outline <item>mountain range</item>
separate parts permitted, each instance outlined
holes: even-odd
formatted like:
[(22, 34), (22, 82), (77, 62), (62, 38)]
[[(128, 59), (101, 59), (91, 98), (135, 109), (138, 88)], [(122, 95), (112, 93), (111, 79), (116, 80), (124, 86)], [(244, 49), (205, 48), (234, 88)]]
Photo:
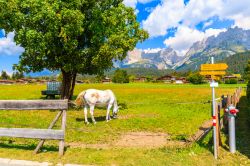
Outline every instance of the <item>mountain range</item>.
[(195, 70), (199, 69), (200, 65), (206, 63), (210, 63), (211, 56), (214, 56), (216, 62), (220, 61), (236, 53), (246, 52), (244, 51), (250, 50), (250, 30), (246, 30), (237, 27), (233, 28), (229, 28), (227, 31), (219, 33), (216, 37), (212, 36), (204, 39), (201, 41), (195, 42), (189, 49), (185, 56), (179, 56), (176, 51), (171, 48), (155, 49), (142, 50), (138, 49), (128, 52), (128, 56), (122, 61), (114, 61), (114, 67), (125, 68), (138, 68), (138, 67), (162, 69), (173, 69), (178, 71), (189, 70)]

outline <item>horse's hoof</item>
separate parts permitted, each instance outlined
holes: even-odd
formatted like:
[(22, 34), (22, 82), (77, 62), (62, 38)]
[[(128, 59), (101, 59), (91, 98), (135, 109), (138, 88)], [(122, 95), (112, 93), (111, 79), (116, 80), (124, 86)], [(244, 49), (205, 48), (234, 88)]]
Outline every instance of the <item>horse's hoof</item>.
[(94, 126), (97, 122), (93, 122)]
[(90, 124), (88, 123), (90, 122), (85, 122), (86, 125)]

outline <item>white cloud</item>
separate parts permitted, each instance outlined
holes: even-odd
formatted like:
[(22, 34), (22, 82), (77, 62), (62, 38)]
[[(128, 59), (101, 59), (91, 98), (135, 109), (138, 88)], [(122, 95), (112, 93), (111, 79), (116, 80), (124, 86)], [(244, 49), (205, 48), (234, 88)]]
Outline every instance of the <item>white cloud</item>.
[(124, 0), (123, 3), (125, 5), (129, 7), (136, 8), (137, 0)]
[(202, 21), (204, 21), (213, 16), (217, 15), (220, 10), (221, 12), (223, 5), (222, 0), (210, 0), (206, 1), (202, 0), (190, 0), (190, 2), (185, 6), (183, 18), (182, 17), (183, 23), (187, 26), (193, 27), (197, 24)]
[(158, 5), (148, 17), (147, 20), (143, 21), (143, 26), (149, 33), (151, 37), (161, 36), (166, 34), (168, 29), (172, 27), (178, 26), (178, 22), (180, 21), (183, 16), (183, 10), (185, 6), (183, 0), (177, 0), (173, 1), (171, 0), (167, 0), (163, 2), (163, 4)]
[(144, 10), (149, 13), (150, 13), (155, 9), (152, 7), (146, 7)]
[(146, 53), (156, 53), (162, 50), (161, 48), (157, 48), (151, 49), (150, 48), (142, 50)]
[(16, 44), (14, 41), (14, 32), (12, 32), (7, 34), (7, 37), (0, 38), (0, 55), (6, 55), (10, 56), (13, 55), (18, 56), (24, 52), (24, 48), (21, 47), (17, 45)]
[(182, 0), (162, 0), (162, 3), (157, 6), (150, 14), (147, 19), (142, 22), (143, 28), (147, 30), (151, 37), (163, 36), (167, 34), (167, 30), (170, 28), (177, 27), (177, 31), (174, 37), (170, 37), (163, 42), (168, 46), (170, 46), (176, 50), (179, 54), (184, 55), (188, 49), (194, 42), (199, 41), (205, 38), (213, 35), (217, 35), (221, 32), (225, 31), (225, 29), (208, 29), (204, 32), (197, 30), (195, 26), (201, 22), (205, 22), (203, 28), (204, 29), (213, 24), (212, 17), (217, 17), (221, 20), (233, 20), (235, 24), (231, 27), (237, 26), (244, 29), (250, 29), (250, 0), (206, 0), (208, 1), (200, 0), (190, 0), (188, 4), (185, 6)]
[[(185, 25), (193, 28), (200, 22), (205, 21), (210, 18), (214, 16), (218, 16), (220, 20), (230, 19), (235, 21), (235, 26), (237, 26), (246, 29), (250, 29), (250, 0), (210, 0), (206, 1), (202, 0), (190, 0), (188, 4), (185, 6), (182, 0), (174, 0), (176, 1), (168, 0), (163, 0), (163, 2), (156, 7), (151, 13), (146, 20), (143, 21), (143, 27), (149, 32), (151, 37), (160, 36), (165, 35), (168, 28), (179, 26), (180, 20)], [(212, 24), (211, 20), (205, 23), (204, 28)]]
[(222, 29), (216, 29), (210, 28), (206, 30), (204, 34), (205, 39), (206, 38), (212, 36), (218, 37), (216, 36), (219, 35), (219, 33), (227, 31), (228, 30), (224, 28)]
[(136, 8), (136, 4), (139, 3), (145, 4), (151, 2), (155, 0), (124, 0), (123, 3), (124, 4), (129, 7)]
[(208, 20), (210, 21), (205, 22), (203, 26), (203, 30), (204, 29), (213, 24), (215, 22), (212, 20)]
[(227, 30), (225, 29), (211, 29), (213, 28), (208, 29), (204, 32), (199, 31), (195, 29), (190, 28), (186, 26), (179, 26), (176, 33), (174, 37), (171, 37), (165, 40), (164, 43), (165, 44), (170, 47), (177, 51), (178, 55), (184, 56), (185, 54), (192, 45), (194, 43), (210, 36), (216, 36), (221, 32), (223, 32)]
[(138, 2), (144, 4), (154, 1), (155, 0), (138, 0)]
[(235, 25), (233, 26), (237, 26), (242, 28), (246, 30), (249, 29), (250, 29), (250, 15), (249, 17), (239, 16), (238, 17), (234, 17), (236, 18), (235, 21)]
[(165, 40), (164, 43), (172, 48), (177, 51), (178, 54), (183, 56), (191, 46), (194, 42), (199, 41), (203, 39), (204, 35), (203, 33), (197, 30), (189, 28), (185, 26), (182, 26), (178, 27), (177, 31), (174, 37), (171, 37)]

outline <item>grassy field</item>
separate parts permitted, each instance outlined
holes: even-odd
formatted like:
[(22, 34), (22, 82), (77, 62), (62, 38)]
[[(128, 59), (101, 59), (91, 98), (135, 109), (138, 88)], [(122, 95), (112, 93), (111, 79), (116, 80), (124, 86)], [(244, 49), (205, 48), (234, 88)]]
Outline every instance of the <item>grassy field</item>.
[[(119, 102), (125, 109), (121, 109), (118, 114), (119, 118), (116, 120), (111, 120), (109, 123), (105, 122), (105, 110), (99, 108), (95, 110), (96, 124), (85, 125), (82, 108), (81, 110), (70, 109), (67, 114), (67, 121), (66, 142), (69, 144), (107, 144), (120, 139), (124, 133), (133, 132), (143, 132), (164, 133), (169, 134), (172, 140), (186, 139), (197, 131), (199, 127), (205, 120), (210, 119), (211, 111), (211, 90), (208, 85), (178, 85), (156, 84), (148, 84), (91, 84), (77, 85), (75, 91), (75, 96), (83, 90), (90, 88), (105, 89), (109, 89), (113, 90)], [(33, 156), (33, 150), (38, 142), (37, 140), (4, 138), (0, 138), (0, 157), (9, 157), (17, 159), (25, 159), (54, 162), (91, 164), (109, 165), (113, 164), (118, 165), (206, 165), (221, 164), (227, 165), (227, 161), (231, 164), (249, 164), (248, 156), (240, 152), (235, 155), (231, 155), (225, 150), (226, 146), (220, 149), (220, 161), (214, 161), (211, 150), (211, 135), (208, 135), (203, 141), (195, 144), (190, 147), (166, 147), (149, 149), (147, 148), (124, 148), (120, 147), (110, 148), (94, 148), (68, 147), (65, 154), (62, 158), (58, 157), (57, 148), (57, 142), (53, 141), (47, 141), (42, 153)], [(47, 128), (57, 112), (47, 111), (0, 111), (0, 127)], [(0, 99), (42, 99), (41, 90), (45, 89), (45, 85), (0, 85)], [(229, 94), (233, 93), (237, 85), (221, 85), (216, 91), (216, 96), (219, 97), (223, 94)], [(247, 105), (244, 101), (242, 105)], [(56, 127), (59, 127), (59, 122)]]

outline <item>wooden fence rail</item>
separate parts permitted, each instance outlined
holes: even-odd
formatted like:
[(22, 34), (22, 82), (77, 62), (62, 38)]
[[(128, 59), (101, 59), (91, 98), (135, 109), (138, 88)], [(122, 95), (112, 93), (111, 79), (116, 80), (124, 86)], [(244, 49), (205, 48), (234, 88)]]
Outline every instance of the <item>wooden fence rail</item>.
[[(66, 111), (68, 108), (68, 100), (0, 100), (0, 110), (60, 110), (60, 111), (56, 116), (49, 126), (49, 128), (47, 129), (40, 129), (18, 128), (0, 128), (0, 136), (14, 137), (23, 138), (27, 138), (40, 139), (40, 141), (34, 152), (37, 153), (44, 143), (45, 140), (59, 140), (59, 154), (63, 156), (64, 150), (65, 131), (66, 125)], [(61, 129), (52, 129), (56, 122), (57, 122), (61, 115), (62, 115), (62, 120)]]

